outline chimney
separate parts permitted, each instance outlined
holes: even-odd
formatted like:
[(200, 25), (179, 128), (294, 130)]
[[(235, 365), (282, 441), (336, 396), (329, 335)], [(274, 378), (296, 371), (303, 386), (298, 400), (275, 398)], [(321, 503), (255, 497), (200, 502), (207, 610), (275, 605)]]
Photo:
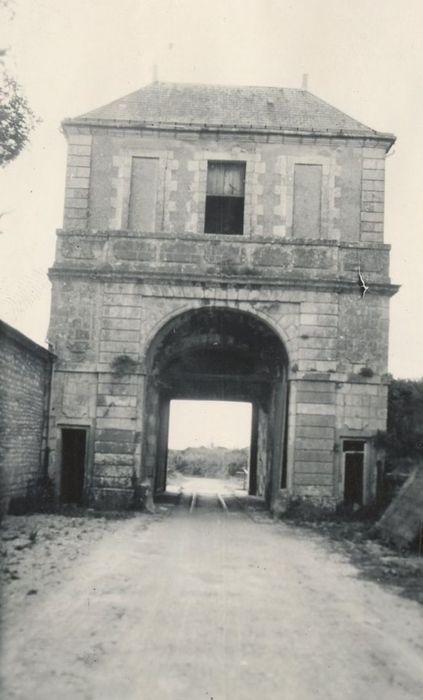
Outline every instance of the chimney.
[(152, 76), (153, 82), (158, 82), (158, 68), (157, 64), (153, 64), (152, 71)]
[(308, 77), (309, 77), (307, 73), (304, 73), (302, 77), (302, 87), (301, 85), (302, 90), (308, 90)]

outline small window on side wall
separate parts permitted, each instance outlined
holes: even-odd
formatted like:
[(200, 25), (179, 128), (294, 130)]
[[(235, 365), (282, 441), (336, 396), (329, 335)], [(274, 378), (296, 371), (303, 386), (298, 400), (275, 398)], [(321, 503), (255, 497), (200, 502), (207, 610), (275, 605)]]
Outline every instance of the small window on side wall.
[(205, 221), (205, 233), (210, 233), (232, 235), (243, 235), (245, 178), (246, 166), (245, 162), (208, 161)]
[(322, 166), (311, 164), (296, 164), (294, 175), (293, 230), (293, 236), (301, 238), (320, 238), (321, 232), (321, 200), (322, 178)]

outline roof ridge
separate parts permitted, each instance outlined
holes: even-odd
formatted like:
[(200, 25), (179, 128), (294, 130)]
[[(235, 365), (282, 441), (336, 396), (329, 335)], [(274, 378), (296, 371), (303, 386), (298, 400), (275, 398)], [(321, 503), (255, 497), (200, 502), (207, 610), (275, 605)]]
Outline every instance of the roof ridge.
[(290, 90), (298, 92), (310, 92), (302, 88), (271, 85), (252, 85), (236, 84), (232, 83), (228, 84), (222, 83), (216, 83), (175, 81), (168, 81), (156, 80), (158, 81), (153, 81), (147, 84), (138, 90), (134, 91), (135, 92), (154, 85), (189, 86), (195, 87), (196, 86), (202, 87), (231, 88), (259, 89), (284, 90)]

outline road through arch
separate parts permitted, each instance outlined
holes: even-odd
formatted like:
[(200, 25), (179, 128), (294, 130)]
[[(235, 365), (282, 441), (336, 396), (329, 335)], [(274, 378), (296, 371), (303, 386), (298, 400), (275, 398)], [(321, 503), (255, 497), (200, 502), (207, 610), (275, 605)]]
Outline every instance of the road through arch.
[(249, 493), (263, 498), (270, 507), (279, 489), (286, 486), (286, 419), (288, 407), (287, 375), (288, 369), (288, 356), (283, 342), (264, 321), (249, 312), (219, 307), (206, 307), (185, 311), (163, 325), (152, 340), (147, 354), (143, 454), (143, 478), (151, 480), (156, 494), (166, 489), (166, 459), (170, 400), (175, 399), (194, 399), (236, 401), (249, 401), (253, 407), (252, 430), (250, 452)]

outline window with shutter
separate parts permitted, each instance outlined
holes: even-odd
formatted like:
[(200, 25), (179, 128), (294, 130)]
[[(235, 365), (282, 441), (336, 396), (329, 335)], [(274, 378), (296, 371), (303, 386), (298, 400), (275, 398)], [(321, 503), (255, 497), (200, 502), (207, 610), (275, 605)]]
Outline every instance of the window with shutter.
[(308, 164), (296, 164), (294, 176), (294, 199), (293, 222), (293, 236), (301, 238), (320, 238), (321, 234), (321, 201), (322, 179), (322, 169), (321, 165)]
[(130, 190), (128, 218), (128, 228), (144, 232), (155, 232), (155, 224), (157, 193), (158, 168), (159, 162), (158, 158), (144, 157), (133, 157), (132, 160)]
[(205, 233), (211, 233), (233, 235), (243, 235), (245, 178), (246, 162), (208, 161), (205, 221)]

